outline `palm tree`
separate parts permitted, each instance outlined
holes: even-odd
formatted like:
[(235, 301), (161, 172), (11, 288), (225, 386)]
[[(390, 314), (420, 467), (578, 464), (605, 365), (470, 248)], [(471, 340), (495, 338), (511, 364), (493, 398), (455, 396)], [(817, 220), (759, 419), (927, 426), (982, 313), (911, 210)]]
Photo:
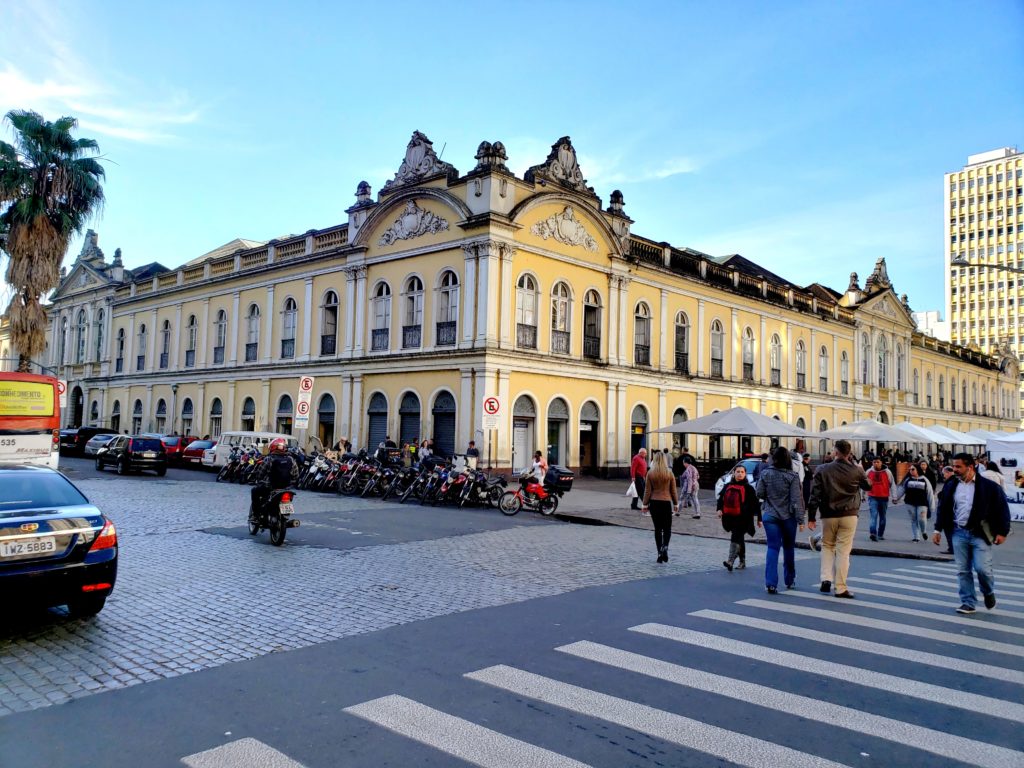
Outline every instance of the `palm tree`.
[(19, 351), (19, 370), (28, 372), (33, 358), (39, 358), (45, 349), (47, 317), (40, 298), (59, 284), (59, 271), (70, 240), (101, 207), (104, 197), (101, 183), (105, 176), (104, 169), (93, 155), (99, 151), (95, 140), (71, 136), (79, 121), (66, 116), (50, 123), (33, 111), (12, 110), (4, 118), (15, 130), (14, 145), (0, 141), (0, 250), (10, 256), (5, 279), (16, 292), (7, 309), (10, 320), (13, 347)]

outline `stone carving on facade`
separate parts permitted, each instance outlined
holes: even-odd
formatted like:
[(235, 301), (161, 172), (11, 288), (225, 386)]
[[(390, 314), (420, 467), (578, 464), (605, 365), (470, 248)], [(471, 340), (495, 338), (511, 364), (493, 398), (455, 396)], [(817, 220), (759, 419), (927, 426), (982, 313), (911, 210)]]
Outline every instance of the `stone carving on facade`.
[(531, 167), (524, 175), (525, 180), (532, 183), (550, 181), (583, 193), (594, 194), (593, 188), (588, 187), (578, 163), (576, 153), (569, 136), (561, 137), (553, 146), (545, 162), (539, 165)]
[(402, 213), (381, 236), (378, 244), (382, 246), (390, 245), (399, 240), (410, 239), (426, 234), (434, 234), (448, 230), (449, 224), (447, 220), (429, 211), (419, 207), (414, 200), (410, 200), (406, 204)]
[(478, 148), (475, 158), (478, 161), (474, 171), (491, 171), (510, 172), (506, 165), (508, 158), (505, 147), (501, 141), (497, 141), (493, 143), (486, 141), (482, 141)]
[(384, 187), (385, 191), (395, 187), (418, 182), (425, 178), (443, 174), (456, 177), (458, 173), (453, 165), (441, 161), (434, 150), (432, 142), (425, 135), (418, 131), (414, 131), (407, 147), (405, 157), (398, 171), (393, 179), (385, 183)]
[(363, 206), (373, 203), (370, 184), (364, 180), (358, 183), (355, 195), (357, 200), (356, 206)]
[(589, 251), (596, 252), (598, 248), (596, 239), (588, 233), (582, 223), (576, 218), (572, 206), (566, 206), (561, 214), (553, 214), (547, 218), (532, 225), (531, 232), (545, 240), (551, 238), (563, 244), (583, 247)]
[(891, 287), (891, 282), (888, 276), (884, 257), (880, 257), (876, 262), (873, 272), (868, 278), (865, 285), (865, 292), (872, 293)]

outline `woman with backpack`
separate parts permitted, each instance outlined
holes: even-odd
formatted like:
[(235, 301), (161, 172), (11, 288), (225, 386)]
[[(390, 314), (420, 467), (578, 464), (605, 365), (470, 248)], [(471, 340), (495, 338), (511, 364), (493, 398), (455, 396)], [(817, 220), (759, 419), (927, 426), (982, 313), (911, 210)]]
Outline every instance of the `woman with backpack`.
[(803, 531), (806, 514), (799, 477), (793, 469), (790, 453), (785, 447), (780, 446), (773, 452), (773, 465), (763, 471), (757, 483), (757, 495), (763, 502), (762, 521), (767, 540), (766, 567), (765, 571), (766, 589), (769, 594), (776, 594), (778, 585), (778, 559), (781, 548), (784, 556), (784, 582), (787, 589), (793, 588), (795, 581), (795, 541), (797, 530)]
[(745, 569), (745, 535), (755, 536), (755, 521), (761, 526), (761, 509), (754, 486), (747, 480), (746, 469), (742, 464), (733, 469), (732, 478), (722, 490), (718, 500), (718, 507), (723, 529), (731, 533), (728, 559), (723, 562), (724, 567), (731, 572), (738, 557), (739, 563), (735, 567), (739, 569)]

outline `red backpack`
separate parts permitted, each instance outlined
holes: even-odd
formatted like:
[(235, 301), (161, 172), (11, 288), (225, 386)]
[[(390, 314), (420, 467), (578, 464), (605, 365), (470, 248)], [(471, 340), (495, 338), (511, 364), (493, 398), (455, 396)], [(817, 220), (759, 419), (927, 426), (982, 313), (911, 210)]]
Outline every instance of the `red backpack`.
[(744, 499), (745, 501), (745, 487), (734, 484), (728, 484), (723, 492), (723, 503), (722, 510), (724, 516), (741, 515)]

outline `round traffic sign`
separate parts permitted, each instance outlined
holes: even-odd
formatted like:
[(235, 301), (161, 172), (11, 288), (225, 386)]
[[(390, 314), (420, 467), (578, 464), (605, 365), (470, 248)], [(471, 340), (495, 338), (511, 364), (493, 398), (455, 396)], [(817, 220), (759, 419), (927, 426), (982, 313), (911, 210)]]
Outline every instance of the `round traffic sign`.
[(300, 416), (304, 416), (308, 415), (310, 406), (309, 402), (303, 401), (298, 401), (296, 408), (297, 414)]
[(497, 397), (487, 397), (484, 401), (483, 406), (484, 412), (489, 415), (497, 415), (500, 411), (500, 403)]
[(314, 380), (313, 377), (307, 376), (300, 377), (299, 390), (306, 392), (312, 392)]
[(62, 380), (57, 380), (57, 389), (58, 395), (64, 395), (66, 392), (67, 385), (66, 381)]

